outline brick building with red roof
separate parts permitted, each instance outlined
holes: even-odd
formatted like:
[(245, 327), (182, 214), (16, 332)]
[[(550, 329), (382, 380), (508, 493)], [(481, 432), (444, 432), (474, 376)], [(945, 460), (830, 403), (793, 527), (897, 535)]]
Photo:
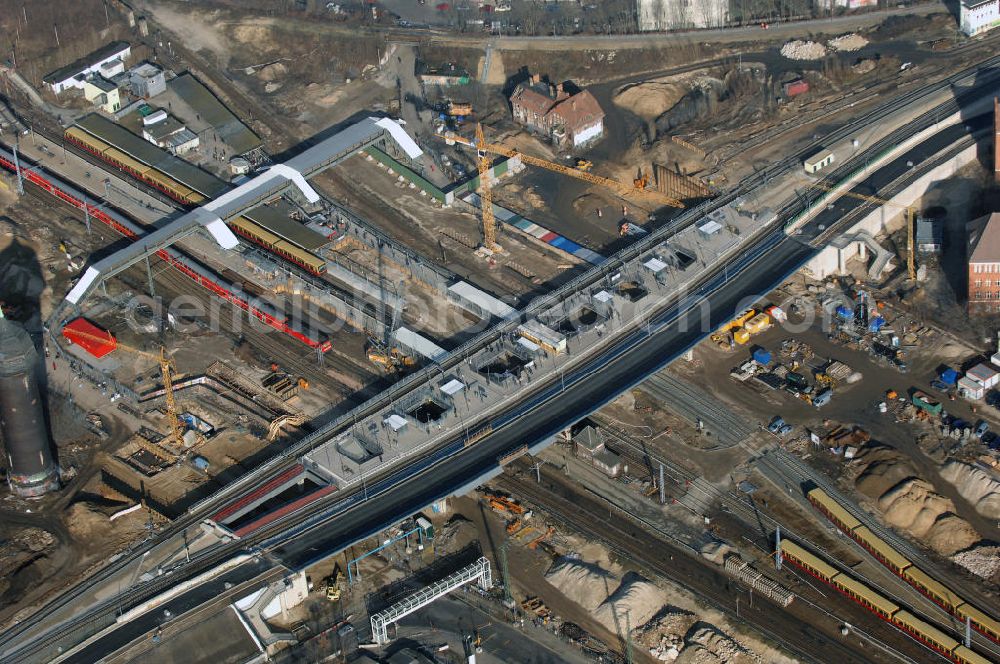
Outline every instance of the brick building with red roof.
[(598, 102), (590, 92), (585, 90), (570, 94), (562, 84), (555, 85), (542, 81), (540, 76), (534, 74), (530, 80), (517, 86), (510, 98), (514, 121), (548, 137), (560, 148), (575, 148), (597, 140), (603, 136), (603, 122), (605, 115)]

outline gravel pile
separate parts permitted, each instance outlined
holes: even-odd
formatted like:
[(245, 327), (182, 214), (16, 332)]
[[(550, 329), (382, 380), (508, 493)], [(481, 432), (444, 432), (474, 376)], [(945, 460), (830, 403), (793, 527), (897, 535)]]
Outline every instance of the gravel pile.
[(573, 559), (566, 558), (556, 562), (546, 575), (546, 580), (559, 590), (562, 594), (588, 611), (593, 611), (603, 602), (607, 599), (609, 591), (617, 585), (617, 580), (607, 571), (596, 565)]
[(809, 41), (794, 40), (783, 45), (780, 52), (785, 57), (794, 60), (815, 60), (823, 58), (827, 52), (826, 47), (820, 43)]
[(977, 576), (990, 580), (1000, 576), (1000, 546), (990, 545), (983, 545), (955, 554), (951, 559)]
[(762, 664), (762, 659), (754, 653), (745, 648), (732, 638), (710, 625), (703, 624), (694, 628), (686, 637), (687, 647), (682, 651), (684, 663), (689, 662), (693, 664), (714, 664), (724, 662), (728, 664)]
[(868, 40), (862, 36), (852, 33), (829, 40), (827, 44), (832, 50), (843, 52), (850, 52), (859, 50), (869, 44)]

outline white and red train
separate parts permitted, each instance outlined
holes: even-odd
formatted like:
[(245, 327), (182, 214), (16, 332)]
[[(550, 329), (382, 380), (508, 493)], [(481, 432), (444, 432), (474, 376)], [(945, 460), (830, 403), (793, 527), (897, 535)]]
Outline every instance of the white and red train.
[[(245, 311), (254, 318), (284, 333), (313, 348), (326, 352), (333, 348), (330, 340), (304, 326), (293, 325), (285, 314), (267, 303), (250, 297), (240, 289), (195, 261), (171, 248), (156, 251), (156, 255), (186, 276), (215, 295)], [(136, 240), (145, 234), (144, 230), (120, 213), (98, 206), (91, 197), (34, 164), (19, 157), (22, 177), (26, 181), (44, 190), (72, 206), (87, 212), (91, 218), (104, 224), (131, 240)], [(0, 147), (0, 166), (14, 173), (15, 167), (13, 154)]]

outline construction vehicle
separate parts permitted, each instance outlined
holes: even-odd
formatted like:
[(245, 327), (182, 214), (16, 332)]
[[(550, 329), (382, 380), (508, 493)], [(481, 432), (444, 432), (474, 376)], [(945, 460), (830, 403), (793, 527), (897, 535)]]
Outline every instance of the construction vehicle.
[(531, 596), (521, 602), (521, 607), (525, 612), (532, 613), (540, 618), (545, 619), (549, 618), (553, 612), (546, 606), (542, 600), (535, 596)]
[(513, 535), (520, 531), (524, 526), (523, 520), (520, 518), (516, 518), (507, 524), (506, 531), (508, 535)]
[(499, 144), (487, 143), (484, 136), (482, 125), (477, 123), (475, 140), (470, 140), (450, 132), (440, 136), (449, 144), (458, 143), (476, 149), (479, 180), (479, 192), (483, 231), (483, 244), (481, 248), (488, 255), (502, 252), (502, 248), (496, 242), (496, 222), (492, 204), (492, 193), (489, 174), (491, 163), (490, 154), (497, 154), (511, 158), (518, 158), (522, 163), (542, 168), (586, 181), (593, 184), (609, 188), (623, 197), (629, 196), (642, 195), (659, 204), (680, 208), (686, 207), (681, 201), (647, 188), (621, 182), (591, 173), (586, 169), (566, 166), (526, 154)]
[(750, 320), (754, 318), (757, 314), (756, 309), (748, 309), (743, 312), (733, 319), (719, 328), (709, 338), (722, 349), (731, 349), (734, 341), (742, 345), (748, 343), (751, 334), (744, 329), (744, 325)]
[(633, 179), (633, 184), (636, 189), (645, 190), (648, 185), (648, 176), (644, 174), (641, 168), (638, 171), (637, 177)]
[(340, 569), (339, 565), (335, 565), (334, 569), (326, 580), (326, 591), (325, 589), (326, 598), (330, 601), (339, 601), (342, 595), (342, 581), (343, 575)]
[(589, 172), (593, 166), (593, 162), (585, 159), (577, 159), (575, 166), (578, 170), (585, 172)]
[(413, 367), (417, 363), (414, 359), (406, 354), (400, 349), (396, 347), (391, 347), (369, 334), (366, 352), (369, 360), (387, 372), (397, 371)]
[(550, 537), (555, 533), (555, 528), (552, 526), (550, 526), (545, 533), (544, 533), (527, 544), (529, 548), (533, 550), (537, 548), (539, 544), (546, 540)]
[(497, 495), (492, 495), (488, 497), (488, 504), (493, 511), (499, 514), (511, 514), (517, 516), (522, 516), (526, 514), (526, 509), (512, 500), (503, 496)]

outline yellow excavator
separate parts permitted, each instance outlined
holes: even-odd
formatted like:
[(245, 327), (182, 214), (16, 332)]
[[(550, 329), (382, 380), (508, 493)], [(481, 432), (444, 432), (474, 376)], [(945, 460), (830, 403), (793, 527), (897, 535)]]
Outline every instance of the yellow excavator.
[(378, 366), (384, 371), (388, 372), (404, 370), (413, 367), (416, 363), (415, 359), (403, 353), (398, 347), (391, 347), (369, 334), (368, 343), (366, 351), (369, 361)]

